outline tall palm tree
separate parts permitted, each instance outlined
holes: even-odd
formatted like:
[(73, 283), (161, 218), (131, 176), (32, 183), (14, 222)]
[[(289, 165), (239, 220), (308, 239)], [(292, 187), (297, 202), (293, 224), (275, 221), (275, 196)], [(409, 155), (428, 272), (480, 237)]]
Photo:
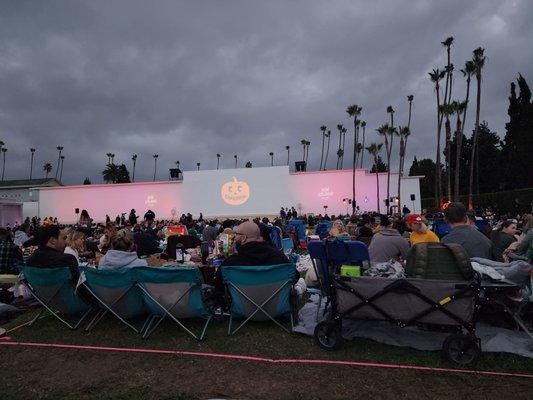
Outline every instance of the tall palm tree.
[(410, 128), (411, 120), (412, 104), (414, 97), (413, 95), (408, 95), (407, 98), (409, 105), (408, 119), (408, 123), (407, 128), (411, 129)]
[(460, 190), (460, 161), (461, 157), (464, 121), (465, 120), (461, 121), (461, 114), (464, 118), (464, 114), (467, 107), (467, 101), (463, 101), (465, 102), (456, 103), (456, 109), (455, 109), (457, 118), (456, 123), (456, 156), (454, 170), (454, 187), (455, 201), (459, 202)]
[(343, 167), (343, 159), (345, 151), (345, 141), (347, 130), (347, 128), (343, 127), (342, 130), (342, 150), (343, 150), (340, 162), (340, 169), (344, 168)]
[(337, 168), (335, 169), (339, 170), (340, 162), (340, 161), (344, 154), (344, 152), (342, 148), (339, 148), (337, 151)]
[(201, 163), (199, 162), (197, 162), (196, 166), (197, 164), (197, 169), (199, 172), (200, 168)]
[(326, 134), (327, 142), (327, 148), (324, 161), (323, 169), (324, 171), (326, 170), (328, 154), (329, 154), (330, 141), (331, 137), (331, 130), (328, 130)]
[(34, 158), (34, 154), (36, 150), (35, 148), (30, 148), (31, 155), (30, 168), (30, 175), (29, 179), (31, 180), (32, 179), (33, 167)]
[(401, 179), (403, 175), (403, 170), (406, 151), (407, 138), (410, 134), (409, 127), (404, 127), (398, 126), (398, 135), (400, 139), (400, 149), (399, 153), (400, 159), (399, 163), (398, 184), (397, 192), (398, 194), (398, 209), (401, 210)]
[(305, 159), (306, 165), (308, 161), (309, 151), (310, 146), (311, 142), (308, 140), (306, 140), (306, 154)]
[(119, 175), (119, 166), (118, 166), (113, 163), (109, 163), (104, 171), (102, 171), (103, 180), (107, 183), (117, 183)]
[(4, 142), (0, 140), (0, 152), (2, 148), (5, 144)]
[(289, 167), (290, 170), (290, 146), (288, 145), (286, 145), (285, 148), (287, 151), (287, 164)]
[(301, 139), (301, 141), (300, 142), (303, 147), (303, 156), (302, 161), (305, 162), (306, 146), (307, 143), (306, 139)]
[(383, 144), (381, 144), (371, 143), (369, 147), (365, 148), (373, 158), (376, 173), (376, 177), (377, 201), (377, 212), (380, 213), (380, 201), (379, 182), (378, 161), (378, 156), (382, 148)]
[[(465, 68), (461, 70), (461, 71), (466, 78), (467, 87), (466, 92), (466, 96), (465, 100), (461, 105), (463, 115), (461, 127), (460, 132), (457, 137), (456, 146), (457, 146), (456, 155), (456, 166), (460, 165), (460, 160), (462, 148), (462, 144), (464, 129), (466, 122), (466, 117), (469, 99), (470, 89), (471, 77), (475, 72), (475, 65), (472, 60), (465, 62)], [(459, 173), (460, 169), (456, 167), (455, 174), (455, 197), (456, 201), (459, 201), (460, 191), (460, 175)], [(462, 106), (464, 103), (464, 109)], [(458, 119), (459, 121), (459, 114)]]
[(473, 207), (473, 191), (474, 169), (474, 162), (477, 158), (476, 155), (478, 151), (477, 145), (479, 134), (480, 105), (481, 99), (481, 73), (485, 63), (486, 59), (484, 55), (484, 48), (479, 47), (473, 51), (473, 57), (472, 61), (474, 65), (477, 85), (476, 106), (476, 114), (475, 129), (473, 137), (472, 149), (470, 161), (470, 177), (469, 184), (468, 205), (471, 210)]
[[(361, 146), (364, 150), (365, 142), (365, 135), (366, 125), (366, 121), (362, 121), (360, 125), (361, 126), (363, 130), (362, 135), (362, 142)], [(363, 165), (364, 151), (361, 152), (360, 164), (360, 168), (363, 168)]]
[(238, 158), (237, 154), (234, 155), (235, 163), (235, 168), (237, 168)]
[(440, 152), (441, 136), (442, 120), (439, 109), (440, 105), (440, 87), (439, 82), (443, 79), (445, 75), (445, 71), (441, 71), (438, 69), (434, 69), (430, 74), (429, 72), (430, 79), (435, 85), (436, 98), (437, 102), (437, 147), (436, 160), (435, 183), (435, 206), (440, 207), (441, 189), (441, 150)]
[(322, 132), (322, 141), (321, 154), (320, 165), (319, 170), (322, 170), (323, 159), (324, 153), (324, 149), (327, 126), (321, 126), (320, 129)]
[(135, 180), (135, 172), (136, 166), (137, 154), (133, 154), (132, 157), (133, 165), (132, 178), (132, 182), (136, 181)]
[(446, 75), (445, 90), (445, 94), (443, 103), (448, 104), (450, 103), (452, 88), (452, 80), (453, 64), (451, 64), (451, 46), (454, 40), (454, 37), (447, 37), (441, 44), (446, 48), (447, 54), (447, 64), (445, 68)]
[(450, 154), (451, 140), (451, 130), (450, 117), (452, 117), (455, 111), (454, 109), (454, 105), (450, 104), (441, 104), (439, 111), (445, 121), (445, 161), (446, 171), (447, 193), (446, 193), (448, 201), (451, 201), (451, 181), (450, 160), (451, 152)]
[(56, 148), (58, 151), (58, 158), (56, 172), (55, 178), (57, 179), (59, 170), (60, 160), (61, 155), (63, 148), (63, 146), (57, 146)]
[[(337, 153), (337, 155), (339, 155), (339, 151), (338, 150), (341, 150), (342, 136), (343, 125), (338, 123), (337, 128), (339, 132), (339, 141)], [(337, 170), (339, 169), (340, 161), (340, 155), (337, 160), (336, 168)]]
[(219, 168), (219, 164), (221, 155), (218, 153), (216, 154), (217, 158), (217, 171)]
[(108, 164), (111, 164), (112, 163), (111, 158), (113, 154), (111, 153), (106, 153), (106, 155), (108, 158)]
[(47, 179), (49, 174), (52, 170), (53, 168), (51, 164), (49, 163), (45, 163), (43, 166), (43, 171), (47, 172), (46, 173), (45, 179)]
[(387, 161), (387, 199), (389, 199), (390, 175), (390, 155), (388, 150), (390, 145), (389, 135), (393, 135), (394, 131), (388, 123), (386, 123), (375, 129), (381, 137), (382, 135), (384, 139), (385, 149), (385, 154)]
[(63, 166), (65, 157), (63, 154), (61, 157), (60, 170), (59, 181), (63, 180), (62, 179)]
[(3, 159), (2, 176), (2, 181), (4, 181), (5, 165), (6, 157), (6, 153), (8, 149), (4, 147), (2, 147), (1, 150), (3, 154)]
[(273, 166), (273, 159), (274, 153), (272, 152), (270, 152), (269, 155), (271, 158), (271, 166)]
[(349, 117), (353, 118), (354, 128), (354, 145), (353, 152), (352, 175), (352, 216), (355, 212), (355, 179), (356, 173), (355, 173), (357, 161), (357, 157), (358, 153), (357, 148), (359, 144), (359, 127), (360, 122), (358, 118), (362, 111), (362, 107), (357, 105), (358, 104), (354, 104), (347, 107), (346, 111)]
[(153, 180), (154, 182), (156, 178), (157, 166), (157, 160), (159, 156), (157, 155), (159, 154), (155, 154), (153, 155), (154, 161), (154, 173)]

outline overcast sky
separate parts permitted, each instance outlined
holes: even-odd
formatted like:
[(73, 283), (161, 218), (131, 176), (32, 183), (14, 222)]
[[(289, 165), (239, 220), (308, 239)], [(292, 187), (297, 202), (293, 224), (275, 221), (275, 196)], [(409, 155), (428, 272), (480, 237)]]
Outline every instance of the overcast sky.
[[(131, 154), (138, 154), (136, 181), (153, 179), (153, 154), (158, 154), (158, 179), (164, 180), (177, 159), (184, 170), (192, 170), (199, 161), (202, 169), (216, 169), (216, 153), (222, 153), (221, 167), (232, 167), (237, 153), (241, 167), (248, 159), (256, 166), (270, 166), (269, 152), (275, 152), (275, 165), (286, 163), (285, 145), (291, 145), (291, 162), (302, 158), (301, 138), (310, 140), (310, 168), (318, 168), (321, 146), (320, 125), (327, 125), (334, 133), (328, 161), (329, 168), (335, 167), (336, 125), (342, 122), (348, 129), (347, 143), (353, 136), (353, 124), (344, 110), (353, 102), (363, 107), (362, 119), (367, 121), (367, 143), (380, 140), (374, 129), (388, 121), (387, 105), (395, 107), (395, 122), (407, 124), (407, 94), (415, 95), (407, 167), (414, 157), (435, 157), (436, 116), (434, 89), (426, 73), (446, 63), (445, 51), (440, 42), (450, 35), (455, 37), (451, 60), (460, 70), (476, 46), (484, 47), (487, 59), (483, 73), (481, 118), (488, 121), (490, 128), (503, 137), (511, 82), (521, 73), (533, 86), (533, 0), (360, 1), (215, 1), (46, 1), (0, 0), (0, 137), (7, 149), (5, 179), (29, 178), (30, 148), (36, 147), (34, 177), (45, 177), (41, 167), (47, 162), (57, 166), (57, 145), (64, 146), (64, 184), (80, 184), (87, 175), (94, 183), (101, 182), (108, 152), (115, 153), (115, 163), (126, 163), (131, 172)], [(465, 86), (463, 77), (456, 73), (453, 98), (464, 99)], [(474, 106), (466, 119), (469, 133), (473, 126)], [(365, 154), (367, 168), (371, 159)]]

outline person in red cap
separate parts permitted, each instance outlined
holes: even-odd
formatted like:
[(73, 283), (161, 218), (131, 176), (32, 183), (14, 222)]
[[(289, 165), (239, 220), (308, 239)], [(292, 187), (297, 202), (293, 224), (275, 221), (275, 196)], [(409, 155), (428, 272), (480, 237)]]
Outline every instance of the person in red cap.
[(422, 216), (417, 214), (410, 214), (406, 219), (406, 223), (412, 231), (410, 235), (410, 242), (412, 246), (418, 243), (424, 243), (429, 242), (438, 243), (439, 239), (435, 233), (430, 230), (424, 222)]

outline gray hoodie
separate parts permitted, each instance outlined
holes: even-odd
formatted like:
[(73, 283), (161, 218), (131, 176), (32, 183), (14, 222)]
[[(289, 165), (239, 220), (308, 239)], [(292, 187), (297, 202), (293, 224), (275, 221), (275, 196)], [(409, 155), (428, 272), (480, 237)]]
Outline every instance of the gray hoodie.
[(148, 266), (147, 261), (143, 259), (139, 259), (136, 252), (132, 252), (116, 250), (109, 250), (100, 260), (99, 265), (99, 269), (115, 269), (123, 267), (128, 267)]
[(405, 259), (407, 256), (409, 249), (409, 244), (407, 240), (401, 236), (399, 232), (395, 229), (384, 228), (378, 233), (373, 236), (369, 248), (370, 260), (372, 264), (389, 261), (391, 259), (395, 259), (400, 255)]

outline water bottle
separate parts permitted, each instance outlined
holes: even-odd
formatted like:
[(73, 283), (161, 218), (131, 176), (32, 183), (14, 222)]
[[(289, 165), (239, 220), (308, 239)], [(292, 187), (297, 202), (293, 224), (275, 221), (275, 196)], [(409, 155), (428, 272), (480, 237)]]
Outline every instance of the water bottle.
[(183, 244), (179, 243), (177, 243), (176, 246), (176, 261), (182, 263), (184, 262), (184, 255)]

